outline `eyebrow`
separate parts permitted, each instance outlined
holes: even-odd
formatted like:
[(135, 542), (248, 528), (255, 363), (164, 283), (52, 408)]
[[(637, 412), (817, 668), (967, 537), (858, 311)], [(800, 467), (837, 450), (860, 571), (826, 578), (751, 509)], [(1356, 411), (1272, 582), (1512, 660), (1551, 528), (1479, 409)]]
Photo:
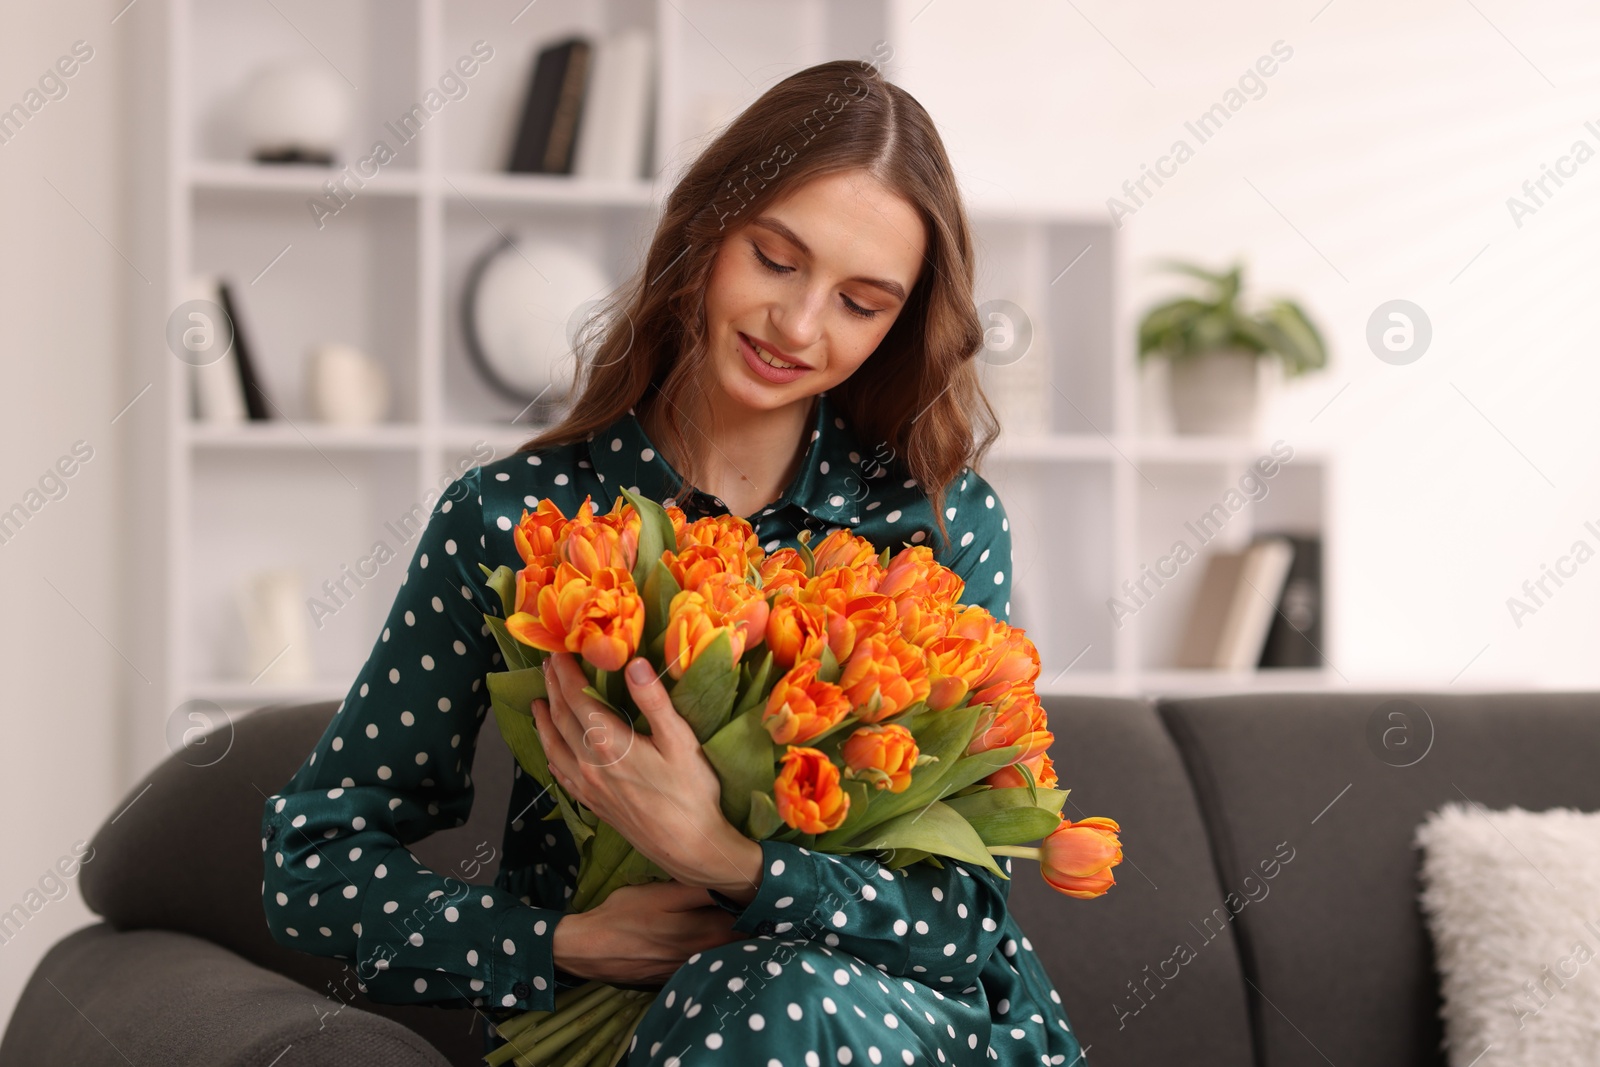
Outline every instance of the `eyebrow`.
[[(752, 224), (769, 230), (788, 241), (807, 257), (814, 257), (813, 253), (809, 246), (787, 225), (775, 217), (768, 215), (762, 215), (752, 220)], [(887, 279), (860, 276), (850, 279), (880, 289), (901, 302), (906, 301), (906, 290), (899, 282)]]

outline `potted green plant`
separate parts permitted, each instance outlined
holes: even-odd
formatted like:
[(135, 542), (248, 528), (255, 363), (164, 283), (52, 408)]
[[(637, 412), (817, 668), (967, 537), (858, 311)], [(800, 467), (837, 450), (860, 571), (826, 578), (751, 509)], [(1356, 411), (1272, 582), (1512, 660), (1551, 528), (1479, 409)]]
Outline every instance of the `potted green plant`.
[(1200, 295), (1183, 297), (1151, 307), (1139, 322), (1139, 362), (1154, 358), (1167, 359), (1170, 368), (1169, 391), (1175, 428), (1180, 433), (1246, 436), (1252, 431), (1258, 397), (1258, 362), (1264, 358), (1278, 357), (1286, 378), (1326, 366), (1326, 351), (1321, 335), (1297, 302), (1279, 297), (1252, 311), (1241, 306), (1242, 264), (1219, 274), (1188, 263), (1171, 261), (1159, 266), (1200, 280), (1206, 288)]

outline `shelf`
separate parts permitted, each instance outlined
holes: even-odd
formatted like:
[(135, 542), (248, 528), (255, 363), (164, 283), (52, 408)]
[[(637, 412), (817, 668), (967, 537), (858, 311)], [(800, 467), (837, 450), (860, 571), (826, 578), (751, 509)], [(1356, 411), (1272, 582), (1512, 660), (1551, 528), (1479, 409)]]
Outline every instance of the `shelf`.
[(1161, 670), (1138, 672), (1092, 671), (1069, 671), (1052, 680), (1042, 679), (1035, 686), (1041, 697), (1084, 695), (1157, 695), (1161, 696), (1202, 695), (1220, 695), (1246, 692), (1311, 691), (1330, 688), (1343, 683), (1332, 670), (1311, 668), (1285, 668), (1243, 671)]
[[(343, 166), (326, 166), (315, 164), (261, 164), (215, 161), (195, 161), (188, 168), (188, 181), (195, 190), (277, 193), (320, 196), (325, 195), (324, 184), (344, 172)], [(415, 196), (423, 186), (418, 172), (391, 168), (379, 172), (370, 178), (361, 178), (358, 172), (352, 171), (362, 184), (352, 186), (357, 196)]]
[(383, 423), (370, 426), (341, 426), (294, 420), (269, 420), (235, 424), (189, 423), (184, 434), (191, 447), (213, 449), (297, 449), (324, 448), (376, 450), (402, 450), (418, 447), (421, 429), (415, 424)]
[(546, 204), (572, 206), (655, 208), (659, 194), (649, 181), (605, 181), (569, 176), (480, 172), (447, 172), (440, 175), (439, 192), (447, 199), (465, 199), (470, 204)]

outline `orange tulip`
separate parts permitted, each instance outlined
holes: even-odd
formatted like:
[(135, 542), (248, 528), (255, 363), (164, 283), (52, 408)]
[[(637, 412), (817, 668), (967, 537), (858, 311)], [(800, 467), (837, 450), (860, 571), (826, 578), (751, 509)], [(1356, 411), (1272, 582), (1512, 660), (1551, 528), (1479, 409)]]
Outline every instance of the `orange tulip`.
[(857, 641), (849, 660), (845, 665), (839, 683), (863, 722), (877, 722), (895, 715), (929, 696), (930, 682), (921, 652), (897, 634), (891, 633), (886, 635), (873, 635)]
[(924, 544), (905, 547), (891, 558), (882, 580), (876, 590), (898, 600), (907, 596), (921, 596), (947, 603), (958, 601), (964, 589), (964, 581), (953, 571), (933, 559), (932, 549)]
[(561, 558), (570, 563), (582, 574), (589, 577), (602, 568), (620, 568), (631, 572), (635, 562), (640, 519), (630, 504), (615, 508), (608, 514), (596, 516), (590, 501), (586, 499), (577, 516), (566, 524), (558, 543)]
[(777, 666), (786, 669), (806, 660), (820, 657), (823, 647), (832, 647), (836, 660), (841, 662), (848, 657), (855, 644), (854, 628), (843, 614), (829, 611), (824, 605), (803, 602), (788, 594), (779, 594), (772, 604), (766, 620), (765, 639)]
[(558, 561), (557, 544), (568, 521), (557, 505), (546, 497), (540, 501), (536, 510), (530, 514), (525, 508), (518, 525), (513, 532), (515, 545), (520, 557), (529, 565), (555, 565)]
[(774, 799), (780, 818), (789, 826), (810, 834), (818, 834), (837, 828), (846, 819), (851, 797), (840, 787), (840, 771), (824, 753), (816, 749), (790, 745), (782, 757), (779, 772), (774, 783)]
[(944, 710), (958, 706), (966, 700), (971, 689), (981, 676), (988, 659), (981, 644), (973, 639), (947, 635), (926, 645), (926, 659), (932, 687), (927, 700), (931, 709)]
[(915, 646), (925, 648), (941, 638), (948, 636), (953, 614), (949, 605), (939, 603), (927, 598), (905, 597), (895, 601), (897, 624), (902, 635)]
[(883, 569), (878, 562), (880, 552), (868, 540), (855, 534), (847, 528), (842, 527), (831, 532), (812, 548), (818, 573), (837, 567), (844, 567), (871, 575), (875, 581), (882, 577)]
[(815, 660), (808, 660), (788, 671), (780, 677), (770, 694), (761, 721), (776, 743), (805, 742), (814, 739), (841, 721), (851, 710), (850, 700), (838, 685), (815, 678), (820, 663)]
[(797, 595), (804, 587), (808, 579), (803, 558), (795, 548), (783, 546), (764, 558), (759, 568), (762, 579), (764, 592), (769, 594), (784, 591)]
[(1023, 682), (1003, 692), (993, 705), (979, 715), (967, 753), (971, 754), (1005, 748), (1015, 745), (1022, 745), (1016, 762), (1031, 760), (1044, 753), (1053, 741), (1053, 735), (1049, 729), (1048, 717), (1031, 685)]
[(1042, 876), (1057, 891), (1076, 898), (1089, 899), (1103, 895), (1116, 882), (1110, 869), (1123, 860), (1118, 822), (1106, 817), (1089, 817), (1075, 823), (1064, 817), (1059, 825), (1045, 838), (1040, 847), (1040, 868)]
[(919, 755), (918, 746), (909, 730), (897, 724), (867, 726), (854, 730), (840, 748), (849, 770), (847, 776), (871, 781), (878, 789), (886, 788), (893, 793), (900, 793), (909, 787), (913, 770)]
[(734, 662), (738, 661), (748, 646), (761, 642), (764, 638), (770, 611), (764, 592), (751, 584), (743, 577), (724, 572), (707, 578), (697, 590), (705, 600), (709, 611), (718, 626), (732, 627), (731, 646)]
[(994, 788), (1026, 787), (1028, 781), (1017, 767), (1025, 765), (1032, 773), (1035, 785), (1040, 788), (1055, 788), (1058, 780), (1050, 756), (1044, 752), (1032, 759), (1003, 767), (987, 776), (982, 780)]
[(557, 573), (557, 568), (552, 564), (532, 563), (517, 572), (513, 616), (518, 613), (528, 613), (536, 611), (537, 599), (540, 589), (554, 581)]
[(566, 640), (566, 650), (580, 654), (597, 669), (619, 671), (636, 652), (642, 639), (645, 612), (642, 598), (636, 592), (632, 580), (627, 571), (620, 567), (599, 569), (580, 608), (574, 615)]
[(764, 556), (753, 528), (747, 520), (737, 516), (727, 514), (706, 517), (687, 524), (678, 533), (678, 550), (681, 554), (696, 545), (711, 548), (723, 561), (722, 569), (743, 576), (750, 564), (759, 566)]
[[(669, 604), (667, 624), (664, 633), (664, 655), (668, 672), (675, 679), (681, 678), (697, 658), (724, 632), (728, 632), (735, 665), (742, 652), (743, 638), (720, 624), (715, 617), (705, 596), (694, 590), (682, 590), (673, 597)], [(732, 647), (736, 641), (741, 646), (736, 649)]]
[(1037, 649), (1023, 630), (1006, 626), (998, 641), (988, 648), (982, 676), (974, 683), (974, 702), (989, 702), (1004, 690), (1018, 683), (1032, 684), (1040, 674), (1040, 657)]
[(506, 620), (507, 631), (521, 642), (548, 651), (569, 651), (579, 654), (599, 669), (618, 670), (637, 651), (643, 633), (644, 607), (628, 572), (621, 568), (599, 568), (592, 577), (581, 574), (569, 563), (563, 562), (555, 568), (551, 580), (541, 585), (530, 603)]

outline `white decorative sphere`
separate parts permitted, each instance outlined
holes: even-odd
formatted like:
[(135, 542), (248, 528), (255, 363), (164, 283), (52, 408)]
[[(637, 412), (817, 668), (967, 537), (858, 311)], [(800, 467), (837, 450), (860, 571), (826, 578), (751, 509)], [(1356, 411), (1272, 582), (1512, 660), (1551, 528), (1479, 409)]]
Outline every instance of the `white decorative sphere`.
[(559, 399), (572, 389), (576, 362), (572, 355), (568, 321), (586, 302), (606, 295), (612, 284), (606, 272), (587, 254), (566, 244), (549, 240), (514, 239), (514, 246), (506, 246), (488, 260), (479, 278), (470, 312), (482, 355), (499, 378), (529, 398), (545, 393), (546, 399)]
[(350, 128), (353, 104), (348, 84), (321, 60), (286, 63), (262, 68), (253, 75), (241, 94), (237, 119), (240, 132), (251, 153), (258, 156), (297, 153), (308, 156), (335, 157)]

